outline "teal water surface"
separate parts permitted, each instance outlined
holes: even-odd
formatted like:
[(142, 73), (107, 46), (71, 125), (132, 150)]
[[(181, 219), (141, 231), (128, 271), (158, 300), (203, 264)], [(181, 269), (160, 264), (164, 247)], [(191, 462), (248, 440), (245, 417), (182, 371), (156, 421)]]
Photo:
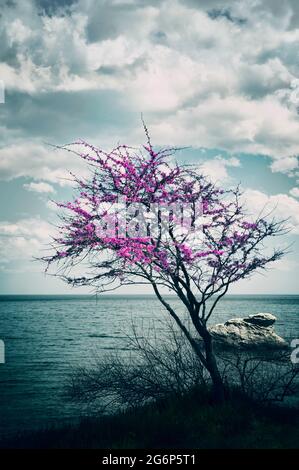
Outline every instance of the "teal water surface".
[[(141, 321), (150, 322), (152, 318), (167, 318), (167, 314), (156, 299), (150, 296), (104, 296), (96, 298), (89, 296), (0, 296), (0, 338), (5, 342), (6, 364), (0, 364), (0, 435), (5, 436), (19, 431), (45, 427), (78, 418), (82, 412), (82, 407), (67, 403), (63, 398), (63, 389), (67, 375), (73, 367), (87, 365), (91, 362), (94, 355), (100, 356), (115, 350), (125, 351), (127, 347), (127, 336), (132, 322)], [(275, 326), (277, 333), (285, 337), (299, 338), (299, 296), (228, 296), (221, 301), (213, 318), (213, 322), (222, 322), (230, 318), (261, 312), (268, 312), (277, 316), (278, 320)], [(183, 310), (177, 300), (171, 299), (178, 313)]]

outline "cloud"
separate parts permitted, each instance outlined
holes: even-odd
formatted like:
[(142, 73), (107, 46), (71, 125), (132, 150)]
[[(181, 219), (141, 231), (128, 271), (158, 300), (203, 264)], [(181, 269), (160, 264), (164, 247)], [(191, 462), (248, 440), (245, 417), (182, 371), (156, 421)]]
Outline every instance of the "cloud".
[(1, 221), (0, 224), (0, 244), (1, 264), (7, 264), (13, 261), (28, 262), (32, 262), (34, 257), (41, 256), (43, 252), (48, 246), (50, 240), (50, 236), (54, 234), (54, 227), (47, 222), (39, 218), (29, 218), (27, 219), (21, 219), (15, 222)]
[(299, 235), (299, 201), (285, 194), (268, 195), (260, 191), (252, 189), (246, 189), (243, 195), (244, 202), (253, 216), (270, 213), (272, 210), (272, 215), (278, 220), (282, 220), (289, 219), (287, 223), (291, 230), (291, 234), (295, 235)]
[(298, 198), (299, 198), (299, 188), (297, 187), (295, 187), (291, 189), (290, 192), (291, 196)]
[[(68, 171), (82, 175), (86, 174), (86, 165), (77, 156), (61, 151), (55, 151), (42, 142), (63, 144), (81, 137), (108, 150), (119, 141), (135, 145), (145, 140), (139, 116), (143, 112), (154, 143), (158, 145), (183, 145), (214, 150), (204, 155), (219, 155), (203, 162), (201, 170), (216, 180), (229, 182), (229, 170), (242, 163), (241, 153), (270, 156), (251, 168), (260, 168), (268, 161), (273, 174), (264, 186), (273, 191), (272, 185), (289, 177), (298, 177), (299, 133), (298, 111), (299, 103), (299, 4), (297, 0), (165, 0), (159, 2), (153, 0), (28, 0), (24, 2), (7, 1), (1, 3), (0, 52), (0, 79), (5, 81), (6, 103), (0, 107), (0, 180), (7, 182), (17, 178), (26, 178), (26, 190), (51, 194), (53, 188), (70, 184)], [(8, 269), (14, 263), (26, 265), (32, 254), (39, 254), (52, 228), (35, 215), (28, 219), (0, 222), (0, 254)], [(298, 233), (298, 193), (294, 179), (293, 188), (286, 194), (268, 195), (252, 188), (246, 191), (247, 203), (253, 212), (273, 208), (279, 218), (290, 217), (293, 233)], [(44, 207), (54, 211), (58, 208), (49, 200)], [(15, 197), (18, 198), (18, 183), (14, 183)], [(246, 159), (243, 165), (244, 173), (250, 166)], [(284, 187), (289, 191), (289, 181)]]
[(53, 186), (52, 186), (47, 183), (43, 182), (39, 182), (35, 183), (36, 182), (30, 182), (32, 183), (27, 183), (22, 186), (27, 190), (32, 192), (43, 193), (55, 193)]
[(55, 212), (59, 212), (59, 208), (60, 209), (54, 201), (50, 200), (46, 201), (46, 207), (50, 210)]
[[(75, 155), (63, 150), (53, 150), (45, 145), (35, 143), (19, 144), (11, 145), (0, 149), (0, 179), (8, 181), (19, 177), (29, 177), (35, 180), (42, 180), (62, 186), (72, 185), (72, 178), (69, 172), (72, 171), (83, 176), (86, 171), (86, 164), (80, 158)], [(52, 192), (49, 185), (45, 183), (35, 183), (33, 182), (26, 186), (26, 189), (33, 190), (40, 192)]]
[(274, 160), (275, 161), (271, 164), (271, 168), (273, 172), (277, 172), (286, 173), (292, 175), (292, 170), (296, 170), (299, 166), (299, 163), (298, 156), (286, 156), (286, 157)]
[(242, 97), (230, 97), (222, 98), (218, 96), (210, 96), (195, 106), (191, 105), (178, 111), (166, 120), (156, 119), (152, 127), (153, 134), (156, 139), (164, 143), (171, 142), (175, 145), (187, 145), (191, 142), (198, 146), (221, 148), (235, 153), (242, 152), (267, 155), (273, 157), (273, 170), (291, 171), (297, 167), (297, 157), (289, 156), (295, 154), (299, 149), (299, 123), (296, 113), (282, 106), (280, 102), (274, 97), (266, 97), (258, 101), (250, 101)]
[(231, 167), (236, 167), (240, 166), (240, 161), (234, 157), (227, 159), (220, 156), (216, 156), (215, 158), (205, 161), (200, 167), (201, 172), (215, 182), (222, 183), (227, 182), (230, 178), (227, 169)]
[(299, 43), (299, 5), (293, 0), (284, 2), (256, 1), (225, 1), (165, 0), (160, 2), (141, 0), (106, 1), (102, 0), (51, 2), (45, 0), (25, 2), (6, 2), (2, 13), (0, 78), (6, 82), (7, 100), (0, 121), (3, 131), (3, 142), (10, 145), (17, 134), (16, 155), (21, 162), (19, 170), (15, 163), (16, 157), (11, 153), (12, 165), (6, 163), (9, 150), (1, 149), (4, 160), (1, 172), (12, 177), (12, 168), (16, 169), (16, 176), (28, 175), (27, 164), (22, 159), (19, 149), (22, 144), (33, 165), (33, 178), (55, 182), (64, 171), (65, 159), (58, 160), (41, 150), (43, 158), (36, 158), (34, 149), (44, 137), (68, 138), (105, 136), (106, 141), (118, 140), (124, 135), (134, 143), (142, 136), (136, 131), (141, 122), (135, 116), (143, 111), (156, 144), (189, 145), (221, 149), (234, 153), (242, 152), (267, 155), (272, 158), (271, 170), (292, 176), (296, 170), (299, 151), (299, 126), (297, 108), (299, 103), (294, 99), (299, 67), (297, 58)]

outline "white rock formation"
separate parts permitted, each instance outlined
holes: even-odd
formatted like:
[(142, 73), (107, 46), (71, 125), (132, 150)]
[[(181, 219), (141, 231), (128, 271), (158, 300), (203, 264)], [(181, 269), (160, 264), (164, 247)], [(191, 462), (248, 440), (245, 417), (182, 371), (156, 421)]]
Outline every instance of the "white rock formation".
[(265, 348), (285, 348), (289, 346), (286, 341), (275, 333), (273, 326), (277, 318), (274, 315), (267, 313), (259, 313), (243, 318), (236, 318), (228, 320), (223, 324), (219, 324), (212, 326), (209, 330), (212, 335), (215, 342), (226, 346), (230, 346), (240, 348), (264, 347)]

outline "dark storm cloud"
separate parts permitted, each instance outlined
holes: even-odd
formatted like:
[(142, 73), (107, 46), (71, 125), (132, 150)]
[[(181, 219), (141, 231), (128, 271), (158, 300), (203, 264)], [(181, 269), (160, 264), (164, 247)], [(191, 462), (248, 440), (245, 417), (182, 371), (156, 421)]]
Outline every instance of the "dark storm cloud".
[(122, 32), (124, 32), (129, 29), (132, 22), (133, 17), (136, 13), (136, 5), (114, 5), (110, 2), (101, 2), (94, 2), (86, 30), (89, 42), (95, 42), (109, 38), (115, 38)]
[(232, 19), (233, 20), (238, 18), (242, 21), (248, 19), (242, 15), (242, 11), (245, 15), (249, 12), (255, 14), (255, 20), (264, 16), (271, 20), (271, 19), (278, 24), (280, 23), (285, 15), (289, 16), (288, 27), (289, 29), (293, 29), (299, 27), (299, 4), (298, 0), (262, 0), (255, 2), (235, 0), (182, 0), (182, 4), (196, 9), (200, 9), (211, 13), (217, 16), (221, 15), (226, 16), (228, 20)]
[(78, 0), (35, 0), (35, 3), (40, 14), (45, 14), (51, 16), (57, 14), (58, 12), (62, 12), (66, 13), (68, 10), (68, 8), (76, 4)]
[(277, 0), (264, 0), (260, 2), (254, 7), (258, 10), (265, 13), (270, 12), (275, 18), (279, 19), (288, 12), (290, 17), (289, 29), (297, 28), (299, 25), (299, 4), (298, 0), (289, 0), (285, 1)]
[(240, 18), (233, 16), (229, 9), (213, 9), (208, 11), (208, 15), (213, 19), (224, 18), (233, 23), (236, 23), (241, 25), (246, 23), (247, 20), (244, 18)]
[(181, 3), (191, 8), (199, 9), (205, 11), (216, 11), (214, 12), (229, 11), (232, 7), (240, 1), (238, 0), (187, 0), (183, 0)]

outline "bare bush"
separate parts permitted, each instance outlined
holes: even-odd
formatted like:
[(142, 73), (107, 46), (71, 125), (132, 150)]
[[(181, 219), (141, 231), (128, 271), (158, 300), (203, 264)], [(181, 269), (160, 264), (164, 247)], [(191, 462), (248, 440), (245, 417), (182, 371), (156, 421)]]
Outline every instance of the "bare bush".
[[(171, 322), (164, 325), (164, 332), (158, 331), (151, 325), (147, 330), (143, 327), (139, 328), (132, 323), (132, 332), (128, 337), (128, 355), (124, 351), (112, 353), (104, 358), (96, 357), (92, 366), (78, 368), (71, 374), (68, 384), (68, 395), (76, 401), (85, 402), (95, 401), (102, 411), (111, 411), (143, 404), (164, 399), (172, 395), (181, 396), (192, 389), (204, 390), (210, 386), (210, 379), (201, 362), (183, 333)], [(238, 389), (247, 396), (260, 402), (282, 401), (287, 397), (299, 395), (298, 381), (299, 377), (299, 368), (290, 361), (290, 351), (242, 351), (234, 349), (226, 350), (215, 348), (223, 381), (227, 391)]]
[(167, 322), (167, 335), (162, 339), (154, 328), (149, 328), (147, 334), (143, 333), (146, 329), (142, 328), (142, 336), (136, 325), (132, 325), (132, 332), (128, 337), (128, 344), (129, 354), (116, 352), (104, 358), (95, 358), (94, 364), (88, 367), (81, 367), (72, 373), (67, 387), (69, 396), (77, 401), (97, 401), (103, 410), (112, 410), (123, 407), (141, 405), (149, 401), (165, 399), (171, 395), (181, 396), (191, 389), (200, 386), (207, 386), (207, 375), (201, 362), (191, 347), (184, 334), (171, 322)]
[(290, 359), (290, 351), (286, 350), (271, 351), (263, 350), (261, 351), (240, 351), (222, 352), (219, 356), (223, 379), (230, 388), (236, 387), (242, 391), (248, 397), (261, 402), (282, 402), (288, 397), (295, 396), (299, 396), (299, 369), (298, 365), (292, 363)]

